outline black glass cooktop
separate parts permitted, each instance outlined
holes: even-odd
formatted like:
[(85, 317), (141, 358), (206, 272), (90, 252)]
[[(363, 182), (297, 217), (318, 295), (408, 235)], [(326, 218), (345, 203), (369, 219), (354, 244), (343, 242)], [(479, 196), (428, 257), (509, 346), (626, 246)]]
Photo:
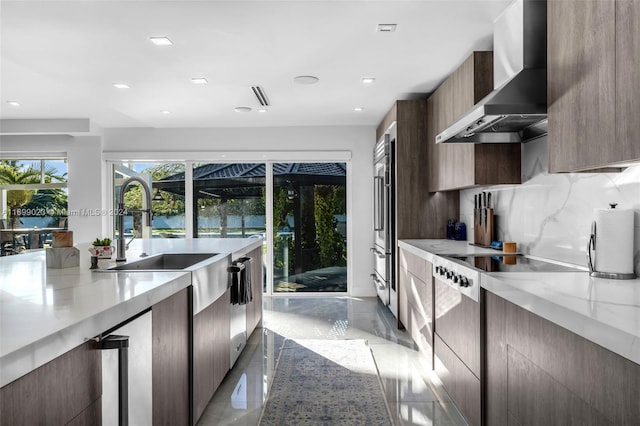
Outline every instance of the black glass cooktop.
[(575, 267), (561, 265), (541, 260), (529, 258), (521, 255), (469, 255), (465, 256), (445, 256), (463, 263), (473, 268), (488, 272), (582, 272), (585, 270)]

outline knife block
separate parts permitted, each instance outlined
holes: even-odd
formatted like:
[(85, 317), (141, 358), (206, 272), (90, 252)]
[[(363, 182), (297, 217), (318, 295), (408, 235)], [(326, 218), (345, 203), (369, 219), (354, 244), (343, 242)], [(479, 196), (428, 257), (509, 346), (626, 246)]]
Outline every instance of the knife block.
[(474, 244), (489, 247), (493, 241), (494, 229), (494, 215), (493, 208), (482, 208), (474, 211)]
[(486, 209), (486, 214), (487, 218), (486, 223), (484, 229), (483, 241), (483, 245), (490, 246), (493, 240), (494, 232), (494, 213), (492, 208), (488, 208), (490, 209)]

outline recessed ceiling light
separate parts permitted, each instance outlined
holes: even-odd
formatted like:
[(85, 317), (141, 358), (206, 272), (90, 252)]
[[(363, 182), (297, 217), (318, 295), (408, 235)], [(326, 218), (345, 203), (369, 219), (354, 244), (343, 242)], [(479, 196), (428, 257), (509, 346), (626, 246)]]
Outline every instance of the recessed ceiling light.
[(124, 83), (112, 83), (113, 87), (120, 89), (129, 89), (130, 87), (130, 86)]
[(362, 84), (363, 84), (367, 85), (372, 84), (375, 82), (375, 78), (373, 77), (363, 77), (361, 80)]
[(168, 46), (173, 45), (173, 42), (167, 37), (149, 37), (150, 41), (157, 46)]
[(391, 32), (395, 32), (396, 30), (397, 24), (378, 24), (377, 29), (378, 32), (382, 32), (384, 33)]
[(356, 112), (361, 112), (365, 109), (362, 107), (355, 107), (354, 110)]
[(6, 103), (12, 106), (16, 107), (20, 106), (19, 102), (15, 101), (7, 101)]
[(314, 76), (304, 75), (302, 76), (298, 76), (294, 77), (294, 82), (298, 84), (309, 85), (317, 83), (319, 80), (319, 78)]
[(234, 107), (234, 111), (239, 112), (249, 112), (253, 110), (249, 107), (244, 106)]
[(208, 84), (208, 82), (206, 78), (200, 77), (198, 78), (192, 78), (191, 81), (194, 84)]
[(161, 113), (166, 115), (171, 114), (171, 112), (167, 110), (160, 110)]
[(266, 113), (267, 111), (267, 109), (262, 108), (257, 110), (259, 111), (257, 112), (262, 113)]

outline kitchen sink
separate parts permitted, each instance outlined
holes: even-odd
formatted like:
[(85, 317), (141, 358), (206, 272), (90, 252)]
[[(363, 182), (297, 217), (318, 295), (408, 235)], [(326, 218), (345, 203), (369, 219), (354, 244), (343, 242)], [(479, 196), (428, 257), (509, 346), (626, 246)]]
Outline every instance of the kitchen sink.
[(185, 270), (199, 263), (218, 255), (218, 253), (165, 253), (152, 256), (139, 260), (108, 268), (109, 271), (142, 271), (165, 270)]
[(109, 272), (113, 273), (120, 272), (149, 273), (163, 271), (182, 271), (190, 273), (191, 277), (193, 304), (193, 315), (197, 314), (216, 300), (229, 288), (229, 282), (227, 269), (231, 262), (231, 253), (162, 253), (96, 271)]

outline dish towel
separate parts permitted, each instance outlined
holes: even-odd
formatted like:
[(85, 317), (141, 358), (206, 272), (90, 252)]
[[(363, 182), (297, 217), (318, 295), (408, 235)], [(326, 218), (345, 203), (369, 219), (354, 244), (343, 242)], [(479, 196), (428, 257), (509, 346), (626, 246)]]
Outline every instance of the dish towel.
[(232, 262), (232, 264), (228, 269), (230, 276), (231, 303), (234, 305), (238, 304), (243, 305), (253, 300), (251, 280), (251, 268), (252, 258), (247, 257), (243, 257)]

